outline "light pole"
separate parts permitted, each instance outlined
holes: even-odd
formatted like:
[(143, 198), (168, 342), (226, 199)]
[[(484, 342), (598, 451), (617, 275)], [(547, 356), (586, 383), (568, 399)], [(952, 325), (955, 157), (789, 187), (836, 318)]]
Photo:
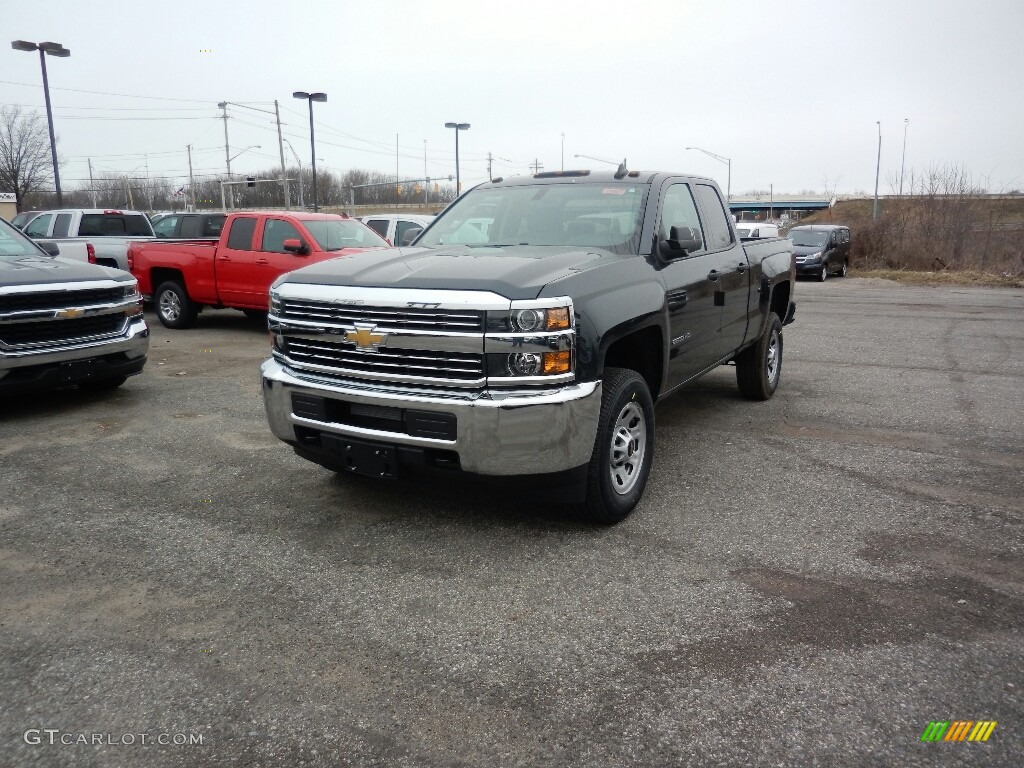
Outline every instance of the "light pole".
[(692, 150), (701, 152), (727, 165), (727, 206), (731, 199), (731, 159), (698, 147), (687, 147), (686, 150), (688, 151)]
[(880, 121), (876, 121), (878, 128), (878, 152), (876, 166), (876, 178), (872, 218), (877, 220), (878, 212), (878, 188), (879, 184), (880, 162), (881, 138)]
[(902, 197), (905, 163), (906, 142), (907, 138), (907, 131), (909, 122), (909, 118), (905, 118), (904, 123), (904, 134), (902, 155), (901, 164), (900, 183), (899, 196)]
[(39, 51), (49, 134), (52, 164), (58, 208), (63, 207), (63, 201), (59, 175), (52, 112), (45, 59), (45, 55), (61, 57), (70, 57), (70, 50), (65, 48), (60, 43), (48, 42), (34, 43), (22, 40), (16, 40), (11, 43), (12, 49), (24, 51)]
[(310, 128), (311, 151), (312, 161), (313, 206), (314, 212), (318, 212), (318, 200), (316, 166), (315, 137), (314, 130), (313, 109), (312, 105), (314, 101), (319, 102), (327, 102), (327, 94), (320, 92), (311, 93), (302, 91), (293, 92), (293, 97), (299, 99), (304, 99), (308, 101)]
[(564, 173), (564, 152), (565, 138), (565, 134), (563, 131), (561, 134), (561, 169)]
[(459, 159), (459, 131), (467, 130), (471, 127), (469, 123), (445, 122), (445, 128), (455, 129), (455, 148), (456, 170), (456, 198), (460, 194), (461, 190)]

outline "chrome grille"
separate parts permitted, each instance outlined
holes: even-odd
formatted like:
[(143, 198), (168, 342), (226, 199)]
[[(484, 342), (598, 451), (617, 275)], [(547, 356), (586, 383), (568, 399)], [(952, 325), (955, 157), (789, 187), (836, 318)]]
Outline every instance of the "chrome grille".
[(43, 322), (33, 321), (0, 324), (0, 341), (11, 346), (43, 345), (78, 341), (83, 339), (117, 335), (124, 330), (126, 318), (123, 313), (98, 315), (73, 319), (57, 320)]
[(444, 332), (482, 332), (484, 312), (475, 310), (382, 307), (340, 304), (310, 300), (282, 299), (279, 318), (321, 323), (329, 323), (351, 326), (357, 323), (369, 323), (384, 331), (397, 331), (406, 330)]
[(69, 307), (80, 307), (97, 304), (115, 303), (121, 301), (125, 295), (125, 289), (130, 286), (127, 283), (118, 287), (86, 290), (19, 293), (0, 295), (0, 312), (11, 312), (47, 309), (59, 309)]
[(354, 346), (304, 338), (293, 338), (286, 335), (284, 352), (288, 359), (298, 367), (342, 378), (351, 377), (378, 380), (407, 381), (465, 386), (482, 385), (484, 378), (483, 354), (413, 350), (383, 347), (375, 351), (361, 351)]

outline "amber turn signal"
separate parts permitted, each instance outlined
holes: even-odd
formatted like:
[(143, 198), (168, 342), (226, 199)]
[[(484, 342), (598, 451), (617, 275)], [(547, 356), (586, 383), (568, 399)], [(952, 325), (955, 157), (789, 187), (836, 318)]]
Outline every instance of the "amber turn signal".
[(571, 369), (571, 351), (559, 351), (557, 352), (546, 352), (543, 356), (543, 361), (542, 374), (554, 374), (569, 373)]
[(567, 329), (570, 327), (568, 307), (560, 307), (546, 310), (546, 330), (556, 330)]

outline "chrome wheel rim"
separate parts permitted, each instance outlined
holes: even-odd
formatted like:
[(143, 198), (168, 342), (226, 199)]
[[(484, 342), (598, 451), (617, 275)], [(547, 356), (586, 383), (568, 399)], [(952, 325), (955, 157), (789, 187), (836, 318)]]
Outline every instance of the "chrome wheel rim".
[(827, 265), (823, 265), (819, 278), (819, 280), (823, 282), (827, 279), (828, 273), (827, 269)]
[(841, 276), (846, 276), (848, 272), (848, 267), (847, 263), (844, 262), (844, 263), (841, 270)]
[(773, 330), (768, 345), (766, 357), (766, 373), (769, 383), (774, 386), (779, 373), (779, 367), (781, 356), (781, 339), (777, 331)]
[(646, 424), (643, 411), (637, 403), (631, 401), (622, 408), (612, 428), (612, 436), (609, 457), (609, 470), (612, 487), (617, 494), (622, 495), (628, 494), (635, 486), (640, 476), (643, 467), (646, 451)]
[(181, 313), (181, 304), (177, 295), (170, 291), (166, 291), (160, 295), (159, 304), (159, 310), (162, 317), (167, 320), (172, 322), (177, 320)]

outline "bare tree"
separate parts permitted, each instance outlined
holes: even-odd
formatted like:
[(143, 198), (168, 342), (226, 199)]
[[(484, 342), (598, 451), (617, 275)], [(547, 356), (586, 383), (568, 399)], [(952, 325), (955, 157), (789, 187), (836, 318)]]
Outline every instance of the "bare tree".
[(34, 112), (23, 113), (20, 106), (0, 106), (0, 187), (14, 192), (17, 208), (21, 210), (24, 198), (41, 187), (53, 178), (47, 129), (40, 115)]

